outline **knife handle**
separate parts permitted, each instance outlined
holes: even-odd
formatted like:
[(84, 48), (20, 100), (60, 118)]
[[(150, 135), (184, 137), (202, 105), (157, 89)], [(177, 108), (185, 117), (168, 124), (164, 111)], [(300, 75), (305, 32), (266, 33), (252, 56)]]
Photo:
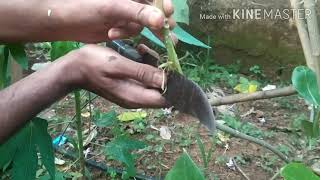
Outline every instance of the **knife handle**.
[(141, 63), (143, 62), (143, 58), (142, 57), (138, 52), (136, 49), (129, 45), (124, 42), (125, 41), (119, 40), (113, 40), (111, 43), (107, 43), (107, 47), (108, 46), (119, 53), (121, 55), (131, 60), (136, 62)]

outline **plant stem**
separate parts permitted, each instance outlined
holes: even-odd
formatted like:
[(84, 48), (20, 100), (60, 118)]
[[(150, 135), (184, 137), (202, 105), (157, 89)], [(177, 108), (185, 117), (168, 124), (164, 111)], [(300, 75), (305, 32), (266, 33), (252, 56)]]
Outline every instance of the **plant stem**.
[(232, 135), (238, 138), (244, 139), (259, 145), (268, 149), (277, 155), (281, 159), (287, 163), (289, 163), (291, 160), (287, 158), (284, 154), (271, 145), (266, 142), (247, 135), (242, 133), (227, 126), (217, 123), (217, 129), (218, 129), (222, 131)]
[[(170, 27), (168, 21), (168, 20), (166, 17), (164, 27), (162, 30), (162, 34), (164, 38), (164, 43), (167, 50), (168, 60), (168, 65), (169, 70), (176, 71), (180, 73), (181, 74), (183, 74), (181, 66), (178, 58), (176, 53), (173, 41), (170, 36)], [(155, 0), (155, 4), (157, 8), (158, 8), (163, 12), (164, 12), (163, 5), (163, 0)]]
[(83, 145), (82, 128), (81, 111), (81, 97), (80, 92), (81, 91), (77, 90), (75, 92), (74, 90), (76, 109), (76, 124), (78, 140), (78, 151), (79, 155), (78, 155), (80, 166), (80, 172), (82, 175), (82, 179), (85, 179), (85, 163), (83, 151)]

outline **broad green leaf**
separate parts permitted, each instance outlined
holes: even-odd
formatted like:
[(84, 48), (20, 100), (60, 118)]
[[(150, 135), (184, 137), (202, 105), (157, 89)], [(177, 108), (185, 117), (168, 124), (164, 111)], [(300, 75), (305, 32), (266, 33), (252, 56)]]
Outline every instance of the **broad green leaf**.
[(8, 78), (8, 65), (9, 61), (8, 54), (9, 54), (8, 49), (5, 45), (0, 45), (0, 89), (2, 89), (9, 85)]
[(147, 117), (147, 112), (145, 111), (141, 111), (137, 112), (125, 112), (121, 114), (117, 117), (120, 121), (125, 122), (132, 121), (138, 119), (143, 119)]
[(12, 137), (6, 142), (0, 146), (0, 169), (4, 168), (4, 166), (12, 161), (16, 152), (18, 143), (17, 142), (15, 137)]
[(0, 164), (1, 166), (11, 161), (13, 162), (12, 175), (13, 179), (19, 180), (22, 179), (27, 180), (31, 180), (35, 179), (38, 163), (37, 149), (39, 150), (42, 158), (42, 162), (52, 177), (54, 177), (55, 173), (54, 158), (52, 146), (51, 139), (47, 131), (47, 123), (44, 119), (36, 118), (30, 122), (15, 135), (0, 147), (1, 156), (4, 155), (0, 159)]
[(42, 162), (48, 171), (51, 177), (55, 177), (55, 173), (54, 154), (52, 144), (52, 140), (50, 136), (47, 131), (48, 127), (48, 125), (47, 121), (39, 118), (35, 118), (33, 121), (34, 125), (34, 134), (35, 144), (36, 144), (41, 155)]
[(142, 35), (154, 43), (163, 48), (165, 48), (165, 46), (162, 41), (157, 38), (149, 29), (145, 27), (141, 33), (141, 35)]
[(113, 110), (111, 111), (106, 113), (102, 113), (98, 111), (97, 110), (94, 114), (94, 117), (93, 117), (95, 125), (97, 125), (99, 127), (108, 127), (113, 125), (117, 119), (117, 113)]
[(291, 163), (289, 164), (288, 164), (284, 167), (281, 170), (281, 176), (286, 180), (320, 180), (319, 176), (315, 175), (312, 170), (307, 167), (303, 164), (299, 163)]
[(27, 56), (24, 49), (24, 45), (22, 44), (8, 44), (7, 47), (9, 48), (10, 52), (11, 55), (18, 64), (24, 69), (28, 69), (28, 61)]
[(204, 175), (193, 161), (187, 152), (184, 152), (178, 159), (175, 164), (173, 168), (169, 171), (165, 178), (165, 180), (176, 180), (180, 179), (187, 180), (205, 180)]
[(301, 96), (308, 102), (314, 105), (319, 106), (320, 104), (320, 97), (319, 90), (317, 86), (317, 82), (315, 73), (310, 69), (306, 67), (302, 66), (300, 66), (296, 68), (295, 69), (292, 76), (292, 82), (295, 89), (296, 89), (300, 96)]
[(130, 176), (134, 176), (135, 174), (134, 162), (134, 158), (130, 152), (131, 151), (145, 148), (147, 146), (142, 142), (138, 141), (129, 139), (129, 138), (122, 136), (121, 136), (106, 144), (105, 150), (105, 154), (113, 159), (114, 159), (122, 163), (124, 163)]
[(56, 42), (52, 42), (51, 45), (52, 48), (50, 53), (51, 57), (51, 61), (53, 61), (65, 55), (71, 51), (79, 48), (79, 46), (77, 42), (65, 41), (60, 41)]
[[(178, 39), (183, 42), (188, 44), (197, 46), (205, 48), (211, 48), (211, 47), (205, 44), (191, 35), (187, 32), (183, 30), (180, 26), (177, 25), (173, 30), (173, 31)], [(141, 34), (148, 39), (159, 46), (165, 48), (165, 47), (161, 40), (158, 39), (148, 28), (144, 28)]]
[(20, 179), (29, 180), (34, 180), (36, 175), (36, 172), (38, 164), (38, 158), (35, 143), (32, 125), (32, 123), (30, 123), (20, 131), (16, 137), (18, 142), (16, 153), (14, 157), (13, 162), (12, 174), (13, 180), (22, 180)]
[(173, 16), (174, 20), (177, 22), (186, 23), (184, 24), (189, 24), (189, 7), (187, 3), (187, 0), (172, 0), (172, 2), (174, 6), (175, 10)]
[(183, 42), (188, 44), (197, 46), (205, 48), (211, 48), (211, 47), (205, 44), (199, 40), (194, 37), (190, 34), (184, 30), (178, 25), (176, 25), (176, 26), (173, 30), (173, 32), (179, 40)]

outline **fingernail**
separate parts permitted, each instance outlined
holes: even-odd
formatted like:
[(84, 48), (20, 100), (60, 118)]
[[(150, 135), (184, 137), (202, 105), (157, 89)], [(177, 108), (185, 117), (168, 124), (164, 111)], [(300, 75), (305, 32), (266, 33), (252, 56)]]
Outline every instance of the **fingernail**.
[(108, 34), (110, 39), (114, 39), (120, 37), (121, 35), (121, 31), (117, 29), (112, 29), (108, 32), (110, 33)]
[(158, 11), (153, 11), (150, 15), (149, 19), (149, 23), (151, 27), (151, 28), (156, 29), (161, 29), (164, 25), (164, 20), (162, 12)]

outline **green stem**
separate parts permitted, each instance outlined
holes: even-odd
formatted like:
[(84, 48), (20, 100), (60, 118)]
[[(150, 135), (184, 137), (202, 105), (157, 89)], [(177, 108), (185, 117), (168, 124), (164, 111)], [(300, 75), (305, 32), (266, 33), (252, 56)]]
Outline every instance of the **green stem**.
[(85, 163), (83, 151), (84, 150), (83, 145), (82, 128), (81, 111), (81, 97), (80, 92), (81, 91), (77, 90), (75, 92), (74, 90), (76, 109), (76, 124), (78, 140), (78, 148), (80, 168), (80, 173), (82, 174), (83, 180), (85, 176)]
[[(180, 73), (181, 74), (183, 74), (181, 66), (175, 50), (175, 47), (171, 37), (170, 36), (170, 27), (167, 19), (166, 18), (164, 27), (162, 31), (162, 35), (164, 38), (164, 43), (167, 50), (168, 60), (168, 66), (169, 70), (176, 71)], [(163, 0), (155, 0), (155, 6), (161, 10), (163, 12), (164, 12), (163, 5)]]
[(169, 67), (172, 67), (168, 70), (173, 70), (177, 71), (181, 74), (183, 74), (181, 66), (175, 50), (174, 44), (170, 36), (170, 31), (169, 26), (167, 20), (166, 21), (165, 26), (163, 30), (164, 43), (166, 47), (168, 56), (168, 61)]

